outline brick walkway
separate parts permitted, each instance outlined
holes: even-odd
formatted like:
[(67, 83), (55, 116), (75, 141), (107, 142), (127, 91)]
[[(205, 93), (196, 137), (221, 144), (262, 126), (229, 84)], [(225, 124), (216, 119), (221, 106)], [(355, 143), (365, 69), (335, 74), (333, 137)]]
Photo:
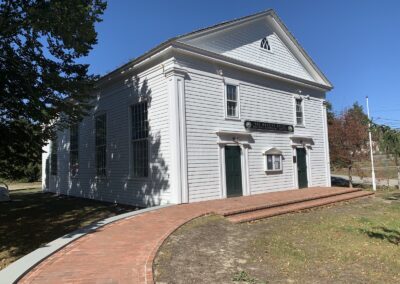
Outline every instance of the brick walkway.
[(26, 275), (19, 283), (153, 283), (152, 264), (157, 251), (165, 239), (180, 226), (192, 219), (210, 213), (223, 214), (230, 211), (241, 210), (252, 208), (266, 204), (298, 199), (322, 196), (329, 193), (344, 192), (344, 188), (309, 188), (311, 189), (295, 190), (271, 193), (235, 198), (217, 200), (172, 206), (134, 216), (108, 225), (71, 243), (42, 262)]

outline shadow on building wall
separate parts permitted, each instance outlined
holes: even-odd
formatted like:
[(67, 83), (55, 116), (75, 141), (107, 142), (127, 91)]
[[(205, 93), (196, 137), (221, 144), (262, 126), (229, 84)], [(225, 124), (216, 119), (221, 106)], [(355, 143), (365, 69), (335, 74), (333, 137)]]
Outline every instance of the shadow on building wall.
[[(107, 173), (105, 177), (96, 177), (94, 116), (86, 117), (80, 124), (79, 151), (83, 153), (78, 156), (86, 155), (88, 159), (84, 161), (79, 161), (79, 171), (76, 177), (70, 177), (69, 166), (69, 130), (64, 131), (59, 138), (60, 143), (58, 148), (59, 164), (58, 176), (50, 176), (49, 187), (54, 187), (51, 191), (56, 193), (88, 198), (104, 201), (148, 207), (161, 204), (164, 197), (169, 194), (169, 177), (168, 166), (161, 150), (162, 142), (161, 129), (153, 130), (150, 126), (152, 125), (151, 118), (155, 117), (154, 113), (148, 116), (149, 122), (148, 141), (149, 153), (148, 157), (149, 163), (149, 173), (147, 178), (130, 178), (130, 164), (132, 154), (130, 136), (125, 134), (132, 132), (132, 123), (125, 121), (132, 119), (130, 109), (128, 113), (129, 106), (139, 102), (147, 101), (149, 114), (152, 110), (152, 92), (146, 79), (141, 82), (137, 76), (133, 76), (130, 80), (125, 80), (122, 93), (113, 94), (113, 96), (128, 95), (127, 104), (118, 105), (118, 110), (108, 108), (108, 102), (103, 101), (100, 108), (102, 98), (98, 96), (93, 106), (93, 113), (99, 112), (103, 108), (107, 115)], [(90, 150), (89, 154), (82, 152)], [(82, 135), (87, 136), (86, 140)], [(66, 164), (61, 166), (61, 162)]]

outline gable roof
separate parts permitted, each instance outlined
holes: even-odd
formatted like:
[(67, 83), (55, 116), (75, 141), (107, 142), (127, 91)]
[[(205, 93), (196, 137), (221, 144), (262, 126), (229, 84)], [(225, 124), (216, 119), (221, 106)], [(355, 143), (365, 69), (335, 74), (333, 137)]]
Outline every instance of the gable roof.
[[(314, 75), (319, 77), (320, 84), (317, 84), (328, 90), (332, 89), (333, 85), (318, 67), (292, 34), (277, 15), (274, 10), (270, 9), (258, 13), (232, 20), (222, 22), (218, 24), (203, 28), (181, 35), (169, 39), (165, 41), (136, 58), (126, 63), (101, 77), (99, 80), (105, 79), (113, 74), (120, 72), (139, 63), (153, 55), (171, 46), (184, 44), (184, 41), (196, 37), (209, 33), (229, 28), (233, 26), (238, 25), (259, 19), (263, 17), (270, 16), (275, 20), (276, 24), (288, 38), (298, 53), (297, 56), (301, 56), (304, 60), (301, 62), (309, 65), (308, 71), (311, 70)], [(280, 72), (272, 72), (276, 74)]]

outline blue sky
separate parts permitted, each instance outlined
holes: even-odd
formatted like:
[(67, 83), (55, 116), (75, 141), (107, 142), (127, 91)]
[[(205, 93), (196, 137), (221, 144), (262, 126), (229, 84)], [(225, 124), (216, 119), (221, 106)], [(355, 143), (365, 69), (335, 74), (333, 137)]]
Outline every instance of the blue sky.
[(400, 79), (400, 16), (400, 1), (394, 0), (345, 0), (326, 1), (304, 0), (203, 0), (199, 1), (181, 0), (148, 0), (144, 1), (122, 0), (109, 0), (107, 9), (104, 16), (104, 21), (97, 26), (98, 36), (98, 43), (85, 61), (91, 64), (90, 71), (102, 75), (138, 56), (165, 40), (169, 38), (224, 21), (244, 16), (271, 8), (275, 10), (300, 43), (335, 86), (334, 90), (328, 94), (328, 98), (333, 104), (334, 110), (339, 111), (357, 101), (365, 106), (365, 96), (369, 96), (372, 115), (376, 121), (400, 128), (400, 87), (396, 86)]

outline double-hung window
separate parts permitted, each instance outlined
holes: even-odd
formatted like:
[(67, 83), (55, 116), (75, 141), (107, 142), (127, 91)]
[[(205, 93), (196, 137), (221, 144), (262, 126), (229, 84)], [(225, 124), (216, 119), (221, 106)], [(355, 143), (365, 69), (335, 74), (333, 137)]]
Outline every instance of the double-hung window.
[(50, 174), (53, 175), (57, 175), (57, 163), (58, 159), (57, 154), (57, 138), (55, 138), (51, 141), (50, 158)]
[(263, 154), (265, 160), (264, 165), (264, 170), (267, 172), (281, 172), (283, 169), (282, 161), (283, 157), (282, 152), (278, 149), (274, 147), (267, 149)]
[(267, 154), (266, 157), (266, 171), (281, 171), (282, 169), (282, 155), (271, 154)]
[(296, 118), (296, 124), (299, 125), (304, 125), (304, 119), (303, 104), (303, 100), (299, 98), (296, 98), (295, 100)]
[(78, 172), (79, 168), (79, 140), (79, 124), (77, 123), (70, 126), (70, 172), (71, 176), (76, 176)]
[(238, 90), (238, 86), (229, 84), (227, 84), (226, 87), (226, 117), (231, 118), (239, 118), (239, 103)]
[(134, 178), (145, 178), (149, 176), (149, 142), (148, 138), (149, 134), (148, 117), (148, 105), (147, 100), (136, 104), (131, 107), (131, 123), (132, 127), (131, 132), (132, 165), (132, 169), (131, 176)]
[(106, 154), (107, 143), (106, 134), (107, 136), (106, 121), (107, 119), (106, 114), (104, 114), (96, 116), (95, 121), (95, 149), (96, 175), (100, 177), (101, 176), (106, 176), (106, 167), (107, 163)]

